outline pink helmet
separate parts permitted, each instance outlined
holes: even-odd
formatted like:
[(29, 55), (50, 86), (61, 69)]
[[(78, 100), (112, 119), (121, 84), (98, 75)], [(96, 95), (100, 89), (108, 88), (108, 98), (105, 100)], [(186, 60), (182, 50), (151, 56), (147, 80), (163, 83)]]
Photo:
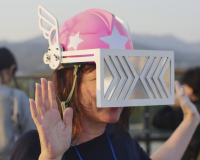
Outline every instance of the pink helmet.
[(73, 17), (67, 20), (59, 29), (60, 44), (61, 44), (65, 51), (81, 50), (90, 49), (104, 48), (107, 49), (133, 49), (132, 42), (128, 31), (127, 30), (120, 21), (120, 19), (112, 14), (106, 11), (99, 9), (90, 9), (80, 13)]

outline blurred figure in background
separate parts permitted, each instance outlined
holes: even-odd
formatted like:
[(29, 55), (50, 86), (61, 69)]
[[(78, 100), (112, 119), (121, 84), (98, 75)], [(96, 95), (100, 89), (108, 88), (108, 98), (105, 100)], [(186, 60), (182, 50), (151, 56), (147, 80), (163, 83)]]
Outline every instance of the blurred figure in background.
[[(170, 106), (165, 106), (160, 110), (158, 111), (153, 120), (153, 125), (158, 128), (163, 129), (168, 129), (175, 130), (183, 120), (183, 113), (180, 107), (179, 100), (178, 102), (177, 97), (175, 94), (175, 104)], [(182, 76), (181, 81), (185, 89), (186, 94), (195, 105), (196, 106), (198, 111), (200, 112), (200, 67), (197, 67), (193, 69), (190, 69)], [(184, 157), (183, 155), (182, 160), (196, 160), (199, 152), (200, 150), (200, 125), (199, 125), (196, 130), (186, 151), (185, 152)]]
[(0, 48), (0, 157), (4, 158), (5, 159), (9, 159), (10, 155), (11, 149), (14, 143), (21, 134), (31, 129), (36, 129), (35, 125), (32, 119), (30, 111), (30, 106), (28, 98), (26, 94), (22, 91), (21, 90), (12, 88), (8, 86), (13, 79), (15, 84), (17, 87), (16, 77), (15, 79), (15, 74), (17, 70), (17, 64), (15, 59), (13, 55), (8, 49), (4, 48)]

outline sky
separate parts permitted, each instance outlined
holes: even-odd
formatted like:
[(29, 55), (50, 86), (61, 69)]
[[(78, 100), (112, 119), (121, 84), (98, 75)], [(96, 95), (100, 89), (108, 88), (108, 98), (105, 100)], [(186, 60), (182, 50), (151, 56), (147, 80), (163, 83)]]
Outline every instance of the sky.
[(0, 41), (18, 42), (22, 42), (42, 35), (42, 31), (38, 27), (38, 19), (37, 9), (39, 4), (41, 4), (57, 18), (60, 25), (68, 19), (72, 17), (78, 13), (90, 8), (98, 8), (106, 10), (114, 14), (120, 18), (128, 23), (130, 28), (131, 33), (139, 34), (144, 35), (152, 35), (157, 36), (170, 35), (174, 36), (179, 39), (188, 43), (200, 42), (200, 1), (198, 0), (0, 0)]

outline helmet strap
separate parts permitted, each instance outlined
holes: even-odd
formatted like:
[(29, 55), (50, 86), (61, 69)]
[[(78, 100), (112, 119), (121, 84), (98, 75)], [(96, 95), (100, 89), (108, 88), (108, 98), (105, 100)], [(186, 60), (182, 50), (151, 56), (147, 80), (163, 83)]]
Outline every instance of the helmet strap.
[(73, 72), (74, 78), (73, 85), (69, 95), (68, 96), (67, 100), (66, 101), (62, 101), (58, 98), (61, 104), (62, 111), (64, 114), (65, 109), (67, 108), (70, 101), (73, 95), (75, 87), (77, 77), (77, 73), (78, 69), (80, 66), (81, 65), (74, 65), (74, 74)]

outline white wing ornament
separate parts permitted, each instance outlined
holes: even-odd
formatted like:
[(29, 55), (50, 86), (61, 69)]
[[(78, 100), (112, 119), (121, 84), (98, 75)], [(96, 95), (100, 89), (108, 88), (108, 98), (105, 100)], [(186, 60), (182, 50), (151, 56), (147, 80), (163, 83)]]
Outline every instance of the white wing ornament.
[[(49, 45), (48, 52), (44, 54), (44, 55), (43, 59), (45, 64), (49, 64), (50, 68), (55, 69), (59, 67), (61, 63), (61, 59), (62, 57), (61, 55), (62, 51), (62, 47), (60, 46), (59, 37), (59, 32), (58, 28), (59, 28), (57, 19), (49, 12), (42, 6), (40, 4), (38, 8), (39, 23), (39, 27), (43, 32), (44, 37), (47, 39), (48, 39)], [(42, 24), (43, 21), (47, 23), (47, 24), (51, 26), (50, 30), (45, 29)], [(48, 17), (49, 18), (54, 22), (54, 24), (45, 18), (41, 13), (42, 12), (44, 12)], [(56, 41), (53, 45), (52, 43), (53, 37), (52, 37), (54, 32), (55, 32), (56, 40)]]

